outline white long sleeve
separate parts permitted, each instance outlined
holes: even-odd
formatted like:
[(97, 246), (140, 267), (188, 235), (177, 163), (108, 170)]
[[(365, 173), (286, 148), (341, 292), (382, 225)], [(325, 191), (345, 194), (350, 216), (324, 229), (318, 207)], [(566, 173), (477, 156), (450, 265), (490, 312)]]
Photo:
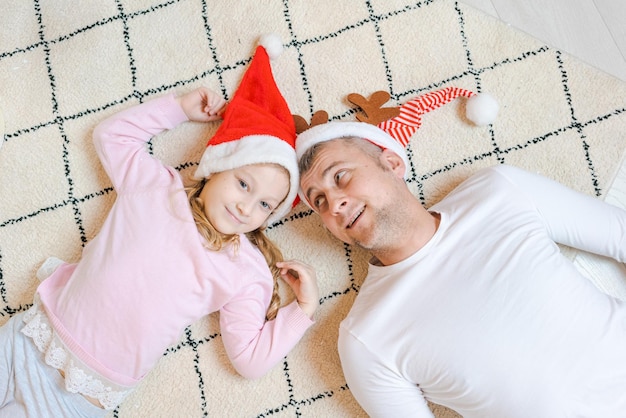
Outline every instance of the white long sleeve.
[(612, 258), (622, 262), (626, 262), (626, 217), (622, 209), (605, 203), (599, 199), (575, 191), (547, 178), (512, 167), (503, 165), (497, 168), (497, 172), (506, 178), (511, 184), (516, 189), (535, 205), (536, 210), (544, 219), (547, 230), (554, 241), (575, 248)]

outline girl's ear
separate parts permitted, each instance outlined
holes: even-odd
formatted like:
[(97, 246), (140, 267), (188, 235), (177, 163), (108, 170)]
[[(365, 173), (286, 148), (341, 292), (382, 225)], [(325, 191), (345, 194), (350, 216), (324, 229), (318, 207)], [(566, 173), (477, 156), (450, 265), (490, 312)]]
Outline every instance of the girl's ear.
[(380, 156), (381, 163), (395, 173), (398, 177), (403, 179), (405, 174), (406, 166), (403, 159), (396, 153), (389, 149), (384, 149)]

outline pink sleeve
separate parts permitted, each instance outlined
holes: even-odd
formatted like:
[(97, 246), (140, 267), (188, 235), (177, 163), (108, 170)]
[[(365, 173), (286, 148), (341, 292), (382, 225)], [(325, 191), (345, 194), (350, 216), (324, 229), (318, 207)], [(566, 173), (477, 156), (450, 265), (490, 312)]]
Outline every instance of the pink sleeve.
[(94, 144), (101, 162), (115, 188), (119, 191), (131, 187), (139, 189), (143, 187), (153, 187), (159, 184), (159, 178), (169, 177), (169, 171), (162, 163), (150, 155), (146, 146), (146, 142), (159, 133), (167, 129), (171, 129), (188, 119), (172, 93), (168, 95), (126, 109), (110, 117), (99, 124), (95, 129), (93, 134)]
[(228, 355), (237, 372), (246, 378), (251, 379), (259, 378), (265, 374), (281, 360), (296, 344), (302, 337), (307, 329), (314, 323), (301, 309), (295, 301), (283, 307), (279, 310), (276, 318), (271, 321), (265, 321), (265, 305), (259, 297), (258, 289), (249, 288), (248, 297), (243, 297), (229, 303), (220, 310), (220, 326), (224, 345)]

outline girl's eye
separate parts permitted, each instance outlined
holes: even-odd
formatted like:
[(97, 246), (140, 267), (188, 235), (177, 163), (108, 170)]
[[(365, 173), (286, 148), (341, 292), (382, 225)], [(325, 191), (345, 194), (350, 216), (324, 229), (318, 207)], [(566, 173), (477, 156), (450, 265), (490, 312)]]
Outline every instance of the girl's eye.
[(268, 210), (266, 211), (271, 211), (272, 209), (271, 205), (268, 203), (264, 201), (261, 201), (260, 203), (263, 209)]
[(246, 188), (247, 190), (248, 186), (246, 182), (242, 180), (239, 180), (240, 187), (245, 190)]

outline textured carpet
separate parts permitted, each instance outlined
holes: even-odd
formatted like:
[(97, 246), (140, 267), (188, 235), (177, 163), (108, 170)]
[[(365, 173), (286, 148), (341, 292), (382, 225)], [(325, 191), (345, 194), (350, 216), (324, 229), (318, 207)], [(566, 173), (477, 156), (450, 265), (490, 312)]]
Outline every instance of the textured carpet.
[[(411, 189), (428, 207), (465, 178), (482, 167), (503, 162), (542, 173), (583, 192), (602, 198), (626, 148), (626, 84), (465, 6), (450, 0), (421, 1), (399, 0), (304, 1), (116, 0), (3, 0), (0, 18), (0, 105), (6, 128), (0, 155), (0, 323), (30, 305), (37, 283), (34, 274), (40, 263), (50, 254), (73, 262), (79, 258), (82, 247), (95, 235), (116, 195), (95, 156), (90, 134), (97, 123), (118, 110), (170, 91), (185, 92), (203, 83), (231, 97), (250, 59), (259, 34), (278, 32), (286, 48), (273, 65), (275, 77), (294, 113), (309, 119), (314, 111), (325, 109), (332, 119), (355, 120), (357, 110), (345, 98), (354, 91), (366, 96), (379, 89), (391, 93), (391, 106), (425, 93), (449, 85), (491, 93), (500, 103), (501, 111), (493, 126), (473, 127), (463, 118), (464, 100), (460, 99), (424, 116), (423, 125), (408, 144), (412, 165)], [(338, 325), (351, 306), (366, 270), (366, 253), (333, 240), (321, 227), (318, 218), (301, 205), (269, 231), (288, 257), (298, 257), (318, 267), (321, 301), (316, 324), (291, 354), (264, 378), (248, 382), (236, 374), (225, 356), (215, 314), (190, 326), (133, 395), (109, 416), (122, 417), (357, 417), (365, 415), (352, 397), (341, 370), (336, 349)], [(186, 175), (193, 171), (207, 138), (218, 125), (189, 124), (152, 140), (153, 153)], [(433, 406), (438, 417), (452, 417), (456, 414)]]

